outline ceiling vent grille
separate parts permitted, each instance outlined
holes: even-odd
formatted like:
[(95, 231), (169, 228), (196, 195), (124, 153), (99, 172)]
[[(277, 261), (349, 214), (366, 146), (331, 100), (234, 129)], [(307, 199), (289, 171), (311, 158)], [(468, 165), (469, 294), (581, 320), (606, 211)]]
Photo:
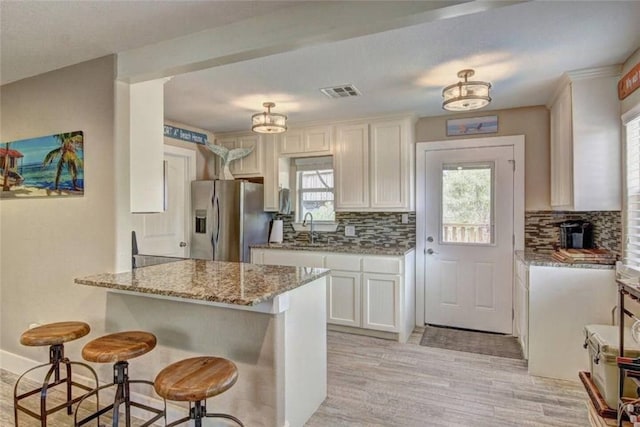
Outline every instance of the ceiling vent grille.
[(322, 88), (319, 90), (326, 96), (333, 99), (351, 97), (360, 96), (361, 94), (359, 90), (355, 86), (351, 84), (339, 86), (334, 87)]

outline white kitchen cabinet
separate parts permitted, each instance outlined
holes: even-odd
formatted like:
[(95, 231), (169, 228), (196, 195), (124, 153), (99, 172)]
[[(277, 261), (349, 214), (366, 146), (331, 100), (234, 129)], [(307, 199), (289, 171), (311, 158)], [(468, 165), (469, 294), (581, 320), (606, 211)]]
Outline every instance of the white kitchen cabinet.
[(370, 205), (371, 209), (398, 210), (413, 210), (414, 177), (413, 144), (413, 129), (410, 121), (406, 119), (371, 123), (370, 128)]
[(369, 190), (370, 186), (369, 179), (369, 127), (367, 123), (343, 125), (337, 127), (337, 140), (334, 152), (334, 161), (336, 210), (361, 210), (369, 208)]
[(289, 159), (281, 157), (279, 152), (277, 135), (266, 135), (263, 137), (264, 147), (264, 159), (265, 163), (263, 168), (264, 174), (264, 211), (269, 212), (275, 212), (279, 210), (279, 192), (281, 188), (289, 188), (289, 176), (290, 170), (289, 163)]
[(529, 298), (528, 305), (528, 371), (532, 375), (576, 381), (579, 371), (589, 371), (589, 353), (583, 348), (584, 338), (584, 326), (590, 324), (611, 324), (611, 310), (616, 304), (617, 291), (613, 269), (600, 269), (528, 265)]
[(328, 303), (327, 312), (327, 321), (329, 323), (354, 327), (361, 327), (361, 273), (342, 271), (332, 271), (330, 280), (327, 285), (327, 299)]
[(264, 163), (263, 156), (264, 146), (262, 136), (254, 133), (241, 133), (237, 134), (225, 134), (216, 138), (216, 143), (229, 149), (240, 148), (246, 148), (253, 147), (253, 151), (247, 156), (241, 159), (233, 161), (230, 165), (230, 170), (234, 177), (255, 177), (264, 176)]
[(364, 273), (362, 282), (363, 288), (363, 312), (362, 326), (366, 328), (385, 331), (394, 332), (399, 331), (400, 321), (400, 284), (401, 276), (395, 275), (372, 274)]
[(620, 74), (617, 67), (605, 68), (566, 73), (564, 80), (550, 107), (551, 201), (552, 208), (558, 210), (597, 211), (621, 210), (621, 173), (620, 164), (621, 154), (620, 109), (617, 97), (617, 82)]
[(284, 265), (303, 267), (322, 267), (331, 269), (330, 278), (327, 287), (327, 322), (338, 327), (349, 327), (364, 331), (368, 330), (394, 334), (402, 343), (407, 340), (415, 325), (415, 287), (414, 272), (415, 250), (403, 256), (389, 256), (297, 251), (274, 249), (252, 249), (252, 262), (261, 264)]
[(296, 129), (290, 129), (279, 136), (279, 146), (280, 154), (284, 156), (294, 156), (298, 157), (307, 156), (331, 155), (331, 148), (333, 129), (329, 124), (325, 126), (319, 126)]
[(336, 210), (375, 211), (412, 211), (414, 207), (414, 150), (413, 123), (408, 118), (336, 126), (337, 134), (334, 152), (334, 162), (336, 178)]

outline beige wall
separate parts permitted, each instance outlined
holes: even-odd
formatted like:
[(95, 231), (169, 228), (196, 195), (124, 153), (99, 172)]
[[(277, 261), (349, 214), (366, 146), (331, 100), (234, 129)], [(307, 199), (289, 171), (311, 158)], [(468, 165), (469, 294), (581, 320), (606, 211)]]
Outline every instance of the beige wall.
[[(0, 87), (2, 124), (0, 140), (7, 141), (77, 130), (84, 131), (85, 192), (83, 197), (7, 200), (0, 201), (0, 290), (2, 294), (0, 310), (0, 349), (36, 360), (48, 360), (47, 349), (23, 347), (19, 343), (19, 336), (33, 322), (43, 323), (76, 319), (90, 322), (94, 334), (104, 331), (105, 291), (73, 284), (73, 278), (97, 272), (113, 270), (115, 249), (114, 176), (121, 166), (114, 163), (114, 91), (115, 57), (108, 56), (9, 84)], [(82, 339), (69, 344), (67, 354), (77, 360)]]
[[(636, 105), (640, 104), (640, 88), (621, 101), (621, 113), (624, 113), (628, 111)], [(636, 64), (640, 63), (640, 48), (630, 56), (624, 64), (621, 73), (621, 77), (631, 70)]]
[[(452, 116), (427, 117), (419, 119), (416, 125), (416, 142), (424, 142), (486, 137), (516, 135), (525, 134), (525, 210), (550, 210), (550, 159), (549, 148), (550, 144), (549, 111), (545, 106), (533, 106), (506, 110), (474, 112)], [(482, 116), (498, 114), (498, 133), (472, 136), (452, 137), (446, 137), (446, 120), (453, 117), (457, 118)]]
[[(188, 149), (196, 152), (196, 179), (215, 179), (216, 175), (215, 164), (216, 166), (215, 156), (209, 149), (202, 145), (171, 138), (165, 137), (164, 142), (165, 144)], [(212, 132), (186, 124), (166, 119), (164, 120), (165, 124), (206, 134), (209, 141), (213, 143), (215, 140)]]

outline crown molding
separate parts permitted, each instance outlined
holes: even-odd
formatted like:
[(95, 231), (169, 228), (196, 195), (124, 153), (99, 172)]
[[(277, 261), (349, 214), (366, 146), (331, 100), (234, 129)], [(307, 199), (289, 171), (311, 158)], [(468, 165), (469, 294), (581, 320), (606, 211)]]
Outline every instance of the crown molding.
[(620, 77), (622, 69), (622, 63), (608, 66), (591, 68), (568, 71), (562, 74), (550, 99), (546, 104), (546, 107), (550, 109), (553, 104), (554, 104), (560, 93), (565, 87), (573, 81), (595, 78), (602, 77)]

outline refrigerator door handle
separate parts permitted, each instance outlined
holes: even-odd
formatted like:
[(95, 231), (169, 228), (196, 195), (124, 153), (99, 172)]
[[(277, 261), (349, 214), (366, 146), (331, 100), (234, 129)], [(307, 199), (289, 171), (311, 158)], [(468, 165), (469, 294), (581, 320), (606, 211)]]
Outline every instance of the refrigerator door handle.
[(216, 195), (215, 201), (216, 213), (216, 219), (217, 221), (216, 228), (215, 245), (217, 245), (219, 240), (220, 228), (220, 208), (219, 199)]

